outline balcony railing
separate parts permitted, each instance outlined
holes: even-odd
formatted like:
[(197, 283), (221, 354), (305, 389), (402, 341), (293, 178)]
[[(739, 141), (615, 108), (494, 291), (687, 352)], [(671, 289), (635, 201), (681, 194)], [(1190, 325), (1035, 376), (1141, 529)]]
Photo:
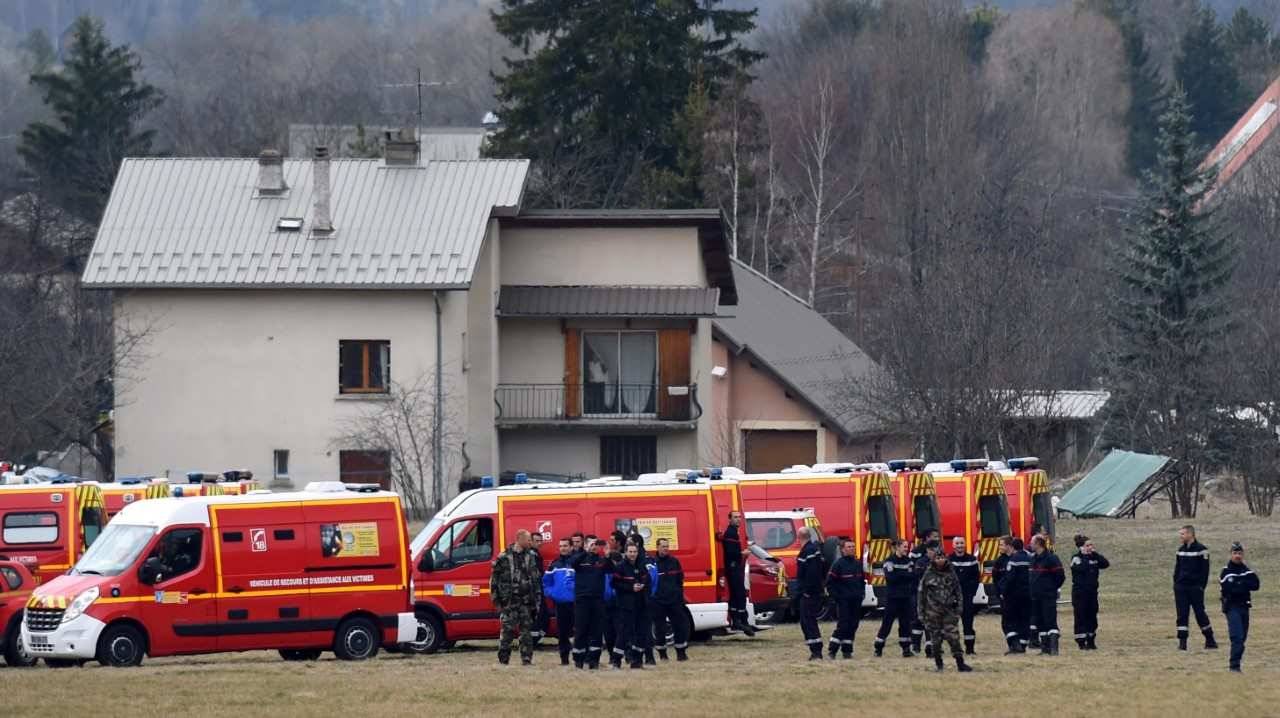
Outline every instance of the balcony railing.
[(623, 384), (589, 382), (582, 384), (502, 384), (494, 391), (498, 422), (506, 423), (562, 421), (567, 422), (634, 423), (687, 422), (696, 421), (703, 412), (697, 400), (697, 385)]

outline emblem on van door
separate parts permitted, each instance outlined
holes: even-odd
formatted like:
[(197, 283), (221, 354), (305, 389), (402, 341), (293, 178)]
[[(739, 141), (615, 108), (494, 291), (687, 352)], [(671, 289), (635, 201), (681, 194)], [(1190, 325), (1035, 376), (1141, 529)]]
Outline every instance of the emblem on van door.
[(552, 539), (552, 520), (544, 520), (537, 522), (535, 531), (540, 534), (544, 542), (550, 542)]
[(265, 528), (256, 528), (251, 530), (251, 550), (254, 552), (265, 552), (268, 548)]
[(54, 493), (50, 495), (51, 503), (61, 503), (63, 500), (63, 495), (60, 493)]
[(132, 503), (134, 500), (134, 494), (130, 493), (124, 493), (123, 496), (123, 503)]

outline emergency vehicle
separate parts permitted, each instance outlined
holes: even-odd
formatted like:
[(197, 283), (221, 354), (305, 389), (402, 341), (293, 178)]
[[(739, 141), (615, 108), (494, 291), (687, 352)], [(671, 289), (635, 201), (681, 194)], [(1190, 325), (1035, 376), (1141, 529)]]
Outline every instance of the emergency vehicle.
[(981, 586), (974, 600), (977, 605), (988, 604), (993, 596), (991, 572), (999, 555), (999, 539), (1010, 532), (1010, 512), (1005, 493), (1005, 482), (998, 471), (990, 468), (987, 459), (955, 460), (944, 464), (930, 464), (927, 468), (932, 472), (945, 527), (942, 538), (947, 545), (954, 536), (962, 536), (965, 540), (967, 550), (977, 556), (982, 568)]
[(110, 521), (126, 506), (136, 501), (159, 498), (165, 498), (170, 496), (170, 490), (168, 484), (162, 481), (154, 481), (150, 479), (134, 477), (130, 478), (117, 478), (116, 482), (99, 485), (103, 495), (106, 515), (106, 521)]
[(25, 605), (35, 586), (35, 579), (28, 569), (22, 564), (16, 561), (0, 559), (0, 653), (10, 667), (24, 667), (33, 665), (38, 659), (25, 650), (21, 637), (21, 624)]
[(66, 572), (99, 536), (105, 523), (103, 494), (97, 484), (41, 484), (0, 486), (0, 554), (25, 565), (35, 576), (37, 583), (44, 582)]
[[(919, 537), (935, 529), (942, 535), (945, 521), (939, 508), (938, 494), (933, 475), (924, 469), (925, 463), (921, 460), (893, 460), (884, 465), (889, 474), (891, 487), (898, 513), (899, 537), (915, 544)], [(879, 468), (862, 465), (859, 470), (876, 470)]]
[[(688, 478), (676, 482), (604, 481), (587, 485), (523, 484), (475, 489), (461, 493), (432, 518), (411, 543), (419, 635), (407, 649), (428, 654), (459, 640), (497, 638), (500, 630), (499, 615), (489, 596), (490, 565), (513, 541), (519, 529), (543, 535), (543, 562), (553, 561), (557, 540), (578, 531), (604, 538), (616, 530), (628, 531), (634, 527), (646, 538), (646, 550), (651, 550), (657, 539), (668, 538), (672, 553), (681, 561), (685, 576), (685, 595), (692, 631), (704, 632), (729, 626), (727, 594), (719, 537), (731, 510), (741, 510), (736, 482)], [(739, 580), (748, 580), (745, 568)]]
[(260, 490), (260, 486), (250, 471), (228, 471), (223, 473), (203, 472), (191, 472), (187, 474), (188, 484), (170, 484), (170, 495), (174, 497), (241, 495)]
[(864, 606), (876, 606), (878, 602), (873, 587), (885, 585), (880, 565), (891, 553), (893, 541), (898, 537), (897, 517), (889, 476), (884, 471), (817, 472), (800, 469), (774, 474), (746, 474), (733, 476), (741, 494), (743, 507), (748, 511), (813, 510), (827, 538), (823, 553), (830, 563), (835, 559), (834, 538), (842, 537), (852, 538), (869, 571)]
[(361, 660), (414, 637), (418, 627), (411, 611), (407, 532), (399, 496), (375, 487), (329, 482), (309, 485), (303, 492), (262, 495), (156, 499), (131, 504), (122, 511), (68, 574), (38, 587), (27, 603), (21, 634), (28, 651), (54, 665), (96, 659), (106, 666), (137, 666), (148, 656), (277, 649), (285, 660), (313, 660), (327, 649), (346, 660)]
[(1047, 532), (1051, 540), (1056, 534), (1056, 514), (1053, 505), (1046, 472), (1038, 467), (1038, 457), (1024, 457), (1007, 460), (1007, 468), (999, 471), (1003, 479), (1009, 504), (1013, 535), (1029, 542), (1037, 527)]
[[(798, 531), (807, 526), (814, 534), (815, 539), (820, 545), (825, 541), (820, 522), (813, 511), (808, 509), (787, 511), (748, 511), (742, 514), (748, 540), (775, 559), (777, 563), (772, 567), (769, 561), (749, 562), (748, 571), (751, 576), (751, 600), (754, 606), (754, 614), (762, 621), (769, 620), (780, 609), (790, 609), (793, 602), (790, 582), (797, 574), (797, 557), (803, 545)], [(757, 573), (771, 576), (775, 581), (775, 589), (770, 597), (762, 590), (764, 582), (756, 580)], [(769, 568), (776, 569), (770, 574)]]

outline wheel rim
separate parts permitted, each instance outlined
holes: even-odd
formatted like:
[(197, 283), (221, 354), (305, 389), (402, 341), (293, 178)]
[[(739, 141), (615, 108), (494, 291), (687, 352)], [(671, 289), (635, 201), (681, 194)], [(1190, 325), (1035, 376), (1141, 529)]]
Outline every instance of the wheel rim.
[(15, 636), (15, 645), (18, 658), (23, 663), (29, 663), (32, 659), (32, 654), (26, 649), (25, 642), (22, 640), (21, 631)]
[(113, 638), (108, 649), (113, 662), (120, 663), (131, 663), (134, 659), (136, 655), (136, 645), (130, 637), (122, 635)]
[(364, 656), (368, 654), (372, 645), (372, 636), (362, 627), (351, 630), (347, 633), (346, 646), (349, 653), (356, 656)]
[(433, 624), (429, 621), (418, 619), (418, 631), (415, 636), (415, 640), (409, 643), (410, 647), (415, 650), (422, 651), (426, 650), (436, 643), (436, 634)]

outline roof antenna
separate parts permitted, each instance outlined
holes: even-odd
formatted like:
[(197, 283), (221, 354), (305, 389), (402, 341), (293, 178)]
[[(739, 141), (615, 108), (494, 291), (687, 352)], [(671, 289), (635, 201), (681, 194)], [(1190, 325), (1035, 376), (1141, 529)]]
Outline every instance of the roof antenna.
[(416, 123), (415, 140), (421, 142), (424, 115), (423, 96), (423, 88), (430, 88), (454, 86), (460, 84), (455, 80), (432, 80), (424, 81), (421, 67), (416, 68), (416, 81), (408, 83), (392, 83), (384, 84), (383, 88), (414, 88), (416, 92)]

